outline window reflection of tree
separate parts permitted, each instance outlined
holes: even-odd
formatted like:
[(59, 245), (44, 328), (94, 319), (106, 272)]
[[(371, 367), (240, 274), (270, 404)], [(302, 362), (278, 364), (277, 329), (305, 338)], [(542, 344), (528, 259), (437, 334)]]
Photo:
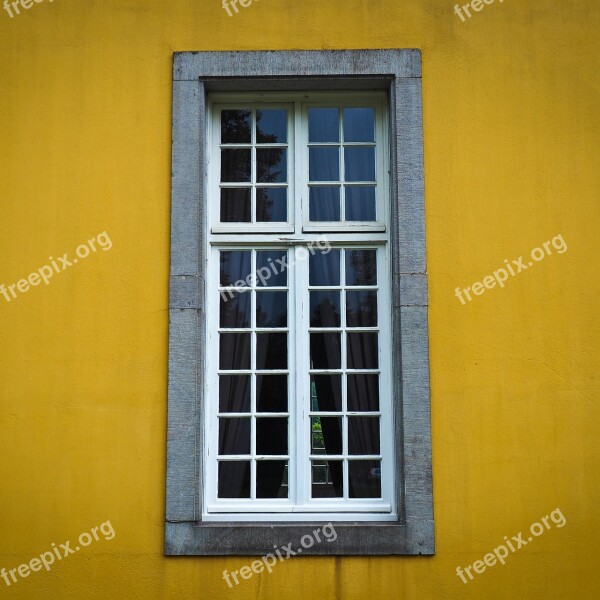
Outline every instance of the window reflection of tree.
[(348, 263), (354, 273), (353, 282), (347, 282), (347, 285), (374, 285), (376, 282), (376, 266), (375, 251), (368, 249), (366, 250), (358, 250), (348, 251), (349, 257)]
[[(260, 183), (277, 183), (281, 178), (285, 180), (285, 166), (283, 159), (285, 148), (270, 148), (257, 152), (256, 173), (256, 181)], [(269, 189), (258, 190), (262, 201), (260, 220), (269, 222), (274, 220), (272, 210), (274, 202), (269, 196)], [(277, 134), (268, 134), (261, 131), (260, 136), (261, 144), (278, 143)], [(261, 112), (257, 110), (257, 133), (260, 129), (260, 123), (262, 116)], [(283, 173), (284, 177), (280, 177)]]
[(357, 310), (347, 304), (346, 320), (349, 327), (366, 327), (375, 326), (377, 321), (377, 302), (375, 294), (365, 293), (359, 302)]
[[(263, 183), (275, 183), (286, 179), (286, 166), (284, 158), (286, 150), (284, 147), (268, 148), (257, 146), (261, 150), (256, 152), (256, 181), (259, 185)], [(233, 144), (251, 144), (251, 111), (238, 110), (222, 111), (221, 124), (222, 143)], [(239, 150), (232, 155), (235, 159), (225, 161), (224, 175), (227, 181), (247, 181), (250, 170), (251, 152)], [(269, 188), (257, 189), (257, 211), (260, 206), (260, 212), (257, 216), (257, 220), (268, 222), (274, 221), (273, 206), (275, 201), (270, 197)], [(262, 144), (271, 144), (278, 143), (277, 135), (260, 131), (261, 111), (257, 111), (256, 118), (257, 136)]]

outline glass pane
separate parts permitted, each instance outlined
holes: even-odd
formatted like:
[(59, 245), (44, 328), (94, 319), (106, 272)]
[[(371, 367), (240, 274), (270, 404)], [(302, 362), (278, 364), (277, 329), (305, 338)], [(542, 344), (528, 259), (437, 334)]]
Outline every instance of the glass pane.
[(340, 295), (339, 291), (324, 290), (322, 291), (310, 291), (310, 327), (339, 327), (341, 322)]
[(310, 333), (310, 347), (311, 369), (339, 369), (341, 366), (341, 333)]
[(251, 333), (220, 333), (220, 355), (219, 368), (222, 370), (246, 370), (250, 369), (250, 343)]
[(287, 369), (287, 333), (259, 333), (255, 335), (257, 339), (256, 364), (256, 369), (261, 370)]
[(246, 281), (251, 269), (251, 251), (220, 251), (220, 286), (234, 286), (243, 287), (246, 285)]
[(376, 250), (371, 249), (365, 250), (346, 250), (346, 286), (377, 285), (377, 273)]
[(250, 461), (220, 461), (218, 472), (218, 498), (250, 498)]
[(250, 182), (251, 149), (221, 149), (221, 182)]
[(288, 451), (288, 417), (278, 418), (265, 417), (256, 419), (257, 434), (256, 445), (256, 451), (258, 455), (286, 455)]
[(323, 412), (340, 412), (342, 409), (342, 398), (341, 375), (311, 375), (311, 410)]
[(251, 112), (247, 110), (223, 110), (221, 113), (221, 144), (240, 143), (251, 143)]
[(329, 250), (325, 252), (316, 252), (310, 256), (309, 263), (309, 286), (340, 286), (340, 250)]
[(326, 454), (325, 447), (323, 436), (321, 421), (319, 417), (314, 417), (316, 418), (311, 418), (311, 454)]
[(342, 454), (342, 417), (311, 417), (311, 453), (316, 454), (322, 454), (335, 455)]
[(287, 181), (287, 149), (283, 148), (257, 148), (256, 153), (256, 167), (257, 171), (256, 176), (256, 181), (260, 183), (283, 183)]
[(345, 171), (345, 181), (375, 181), (375, 149), (372, 147), (355, 147), (351, 146), (344, 149)]
[(239, 455), (250, 454), (250, 444), (251, 422), (251, 418), (227, 418), (219, 417), (219, 455)]
[(351, 455), (366, 455), (379, 454), (380, 450), (379, 417), (348, 417), (348, 453)]
[(377, 327), (377, 292), (369, 290), (353, 291), (348, 290), (346, 293), (346, 318), (348, 327)]
[(219, 380), (219, 412), (238, 412), (242, 413), (250, 412), (250, 376), (246, 375), (237, 376), (225, 375), (220, 375)]
[(379, 410), (379, 376), (375, 374), (358, 374), (347, 376), (347, 399), (348, 411), (358, 411), (362, 412)]
[(309, 148), (309, 181), (339, 181), (340, 176), (339, 161), (339, 147), (313, 147)]
[(376, 221), (376, 211), (375, 186), (350, 186), (345, 188), (345, 219), (348, 221)]
[(283, 250), (276, 250), (274, 251), (258, 251), (256, 260), (257, 276), (257, 287), (265, 286), (270, 287), (287, 287), (287, 251)]
[(310, 187), (309, 206), (309, 221), (340, 221), (340, 188), (336, 186), (329, 186), (327, 187)]
[(378, 368), (378, 333), (347, 333), (347, 367), (350, 369), (374, 369)]
[(248, 188), (221, 188), (220, 218), (221, 222), (251, 222), (251, 190)]
[(366, 460), (364, 461), (349, 461), (349, 494), (350, 498), (381, 498), (381, 461), (377, 460)]
[(256, 198), (256, 222), (287, 222), (287, 188), (258, 188)]
[(287, 292), (283, 291), (279, 291), (273, 292), (270, 291), (266, 292), (257, 292), (256, 297), (256, 323), (257, 327), (287, 327)]
[(348, 369), (376, 369), (378, 365), (378, 360), (377, 333), (347, 333)]
[(287, 110), (283, 109), (261, 109), (256, 111), (256, 122), (257, 126), (256, 137), (257, 144), (268, 143), (287, 143)]
[(309, 142), (339, 142), (339, 112), (337, 108), (311, 108), (308, 110), (309, 132)]
[(287, 471), (287, 461), (283, 460), (262, 460), (257, 461), (256, 484), (256, 498), (288, 498)]
[(344, 142), (374, 142), (374, 118), (375, 114), (373, 108), (345, 108), (343, 112), (344, 134)]
[(258, 412), (288, 412), (288, 390), (287, 375), (261, 375), (256, 377), (256, 403)]
[(326, 461), (324, 460), (316, 460), (312, 462), (312, 498), (330, 498), (343, 496), (343, 464), (341, 460)]
[(250, 328), (250, 317), (251, 295), (247, 292), (244, 293), (234, 292), (221, 294), (220, 305), (220, 327), (232, 329), (246, 328)]

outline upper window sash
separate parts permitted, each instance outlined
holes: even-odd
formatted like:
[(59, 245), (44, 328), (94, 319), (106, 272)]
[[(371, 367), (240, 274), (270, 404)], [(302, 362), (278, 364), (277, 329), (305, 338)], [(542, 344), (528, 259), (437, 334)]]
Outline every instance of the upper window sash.
[[(211, 235), (232, 234), (307, 233), (328, 231), (342, 233), (385, 232), (389, 213), (389, 171), (387, 98), (382, 92), (337, 94), (319, 92), (310, 94), (294, 94), (268, 93), (248, 95), (216, 94), (209, 99), (208, 211)], [(282, 137), (281, 111), (287, 111), (287, 130)], [(230, 117), (230, 128), (222, 125), (222, 112)], [(332, 126), (338, 130), (334, 137), (326, 137)], [(265, 124), (266, 132), (261, 132), (260, 120)], [(373, 135), (365, 135), (370, 126)]]

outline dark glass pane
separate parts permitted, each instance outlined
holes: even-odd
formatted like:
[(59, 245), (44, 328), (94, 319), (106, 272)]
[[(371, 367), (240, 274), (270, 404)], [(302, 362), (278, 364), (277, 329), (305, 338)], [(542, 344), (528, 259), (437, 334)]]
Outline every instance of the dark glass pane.
[(221, 149), (221, 182), (250, 182), (251, 149)]
[(220, 333), (220, 357), (219, 366), (221, 370), (246, 370), (250, 369), (250, 357), (251, 333)]
[(340, 412), (342, 409), (342, 398), (341, 375), (311, 375), (311, 410), (325, 412)]
[(345, 147), (345, 181), (375, 181), (375, 149), (372, 147)]
[(238, 143), (251, 143), (251, 112), (247, 110), (223, 110), (221, 113), (221, 144)]
[(256, 323), (257, 327), (287, 327), (287, 292), (283, 291), (277, 291), (273, 292), (270, 291), (266, 292), (257, 292), (256, 297)]
[(341, 337), (341, 333), (310, 333), (310, 347), (311, 369), (339, 369), (341, 366), (341, 345), (340, 341)]
[(246, 284), (246, 280), (251, 270), (251, 251), (220, 251), (220, 286), (231, 286), (236, 285), (243, 288)]
[(309, 142), (339, 142), (339, 112), (337, 108), (311, 108), (308, 110), (309, 132)]
[(321, 222), (326, 221), (340, 221), (340, 188), (336, 186), (328, 186), (326, 187), (310, 187), (309, 206), (309, 220)]
[(287, 417), (279, 418), (281, 417), (265, 417), (256, 419), (257, 434), (256, 443), (256, 451), (258, 455), (286, 455), (288, 451), (288, 421)]
[(347, 399), (348, 411), (358, 411), (362, 412), (379, 410), (379, 376), (375, 374), (358, 374), (347, 376)]
[(324, 460), (316, 460), (312, 462), (312, 498), (330, 498), (343, 496), (343, 464), (341, 460), (328, 461)]
[(309, 147), (309, 181), (339, 181), (340, 170), (339, 169), (339, 147)]
[(348, 453), (351, 455), (366, 455), (379, 454), (380, 448), (379, 417), (348, 417)]
[(340, 286), (340, 250), (330, 250), (325, 252), (316, 252), (310, 256), (309, 263), (309, 286)]
[(256, 477), (256, 498), (288, 498), (288, 487), (286, 475), (287, 460), (258, 460), (256, 466), (257, 466)]
[(350, 498), (381, 498), (381, 461), (377, 460), (365, 460), (363, 461), (349, 461), (349, 494)]
[(378, 333), (347, 333), (347, 367), (350, 369), (376, 369), (378, 366)]
[(287, 110), (283, 109), (261, 109), (256, 111), (256, 122), (257, 124), (256, 139), (257, 144), (268, 143), (287, 143)]
[(376, 250), (372, 249), (364, 250), (346, 250), (346, 286), (377, 285), (377, 273)]
[(221, 188), (220, 218), (221, 222), (251, 222), (251, 192), (249, 188)]
[(219, 375), (219, 412), (238, 412), (242, 413), (250, 412), (250, 376), (246, 375), (237, 376), (225, 375)]
[(348, 221), (376, 221), (376, 211), (375, 186), (352, 186), (345, 188), (345, 219)]
[(220, 461), (218, 472), (218, 498), (250, 498), (250, 461)]
[(257, 183), (283, 183), (287, 181), (287, 149), (283, 148), (257, 148), (256, 153), (256, 166), (257, 170), (256, 179)]
[(344, 142), (374, 142), (374, 108), (345, 108), (343, 111), (343, 116)]
[(220, 305), (220, 327), (232, 329), (246, 328), (250, 328), (250, 316), (251, 296), (249, 292), (230, 292), (229, 294), (227, 292), (221, 294)]
[(324, 454), (333, 455), (342, 454), (342, 417), (311, 417), (311, 452), (314, 454)]
[(260, 375), (256, 377), (256, 400), (258, 412), (288, 412), (288, 390), (287, 375)]
[(257, 262), (256, 266), (257, 270), (257, 287), (265, 286), (270, 287), (287, 287), (287, 271), (288, 267), (287, 260), (287, 251), (283, 250), (277, 250), (273, 251), (257, 251)]
[(287, 222), (287, 188), (258, 188), (256, 198), (256, 222)]
[(349, 289), (346, 293), (346, 318), (348, 327), (373, 327), (377, 326), (377, 292), (369, 290), (351, 291)]
[(310, 327), (339, 327), (341, 322), (340, 295), (340, 291), (324, 290), (310, 292)]
[(219, 455), (237, 455), (250, 454), (251, 418), (227, 418), (219, 417)]
[(256, 369), (261, 370), (287, 369), (288, 365), (287, 356), (287, 333), (256, 333), (257, 340), (256, 363)]

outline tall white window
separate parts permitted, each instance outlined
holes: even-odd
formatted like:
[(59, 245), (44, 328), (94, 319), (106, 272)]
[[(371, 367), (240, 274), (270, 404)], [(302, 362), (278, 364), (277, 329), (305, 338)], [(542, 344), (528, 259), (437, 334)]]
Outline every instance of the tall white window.
[(345, 93), (215, 95), (209, 99), (208, 263), (206, 287), (208, 319), (207, 392), (203, 520), (302, 520), (323, 518), (345, 520), (396, 520), (392, 394), (388, 152), (386, 96), (382, 93)]

